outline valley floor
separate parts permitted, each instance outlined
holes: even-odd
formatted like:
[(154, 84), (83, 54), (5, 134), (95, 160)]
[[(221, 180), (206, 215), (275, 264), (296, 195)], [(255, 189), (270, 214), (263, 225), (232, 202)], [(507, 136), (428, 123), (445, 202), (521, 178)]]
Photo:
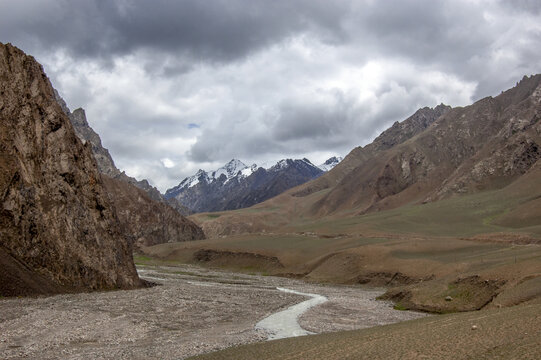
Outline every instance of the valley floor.
[(462, 313), (432, 316), (410, 321), (360, 330), (278, 340), (259, 344), (253, 344), (195, 357), (199, 360), (223, 360), (227, 359), (244, 360), (258, 359), (275, 360), (281, 359), (300, 360), (309, 359), (313, 360), (376, 359), (454, 359), (529, 359), (534, 360), (541, 359), (541, 301), (537, 299), (531, 302), (508, 308), (500, 308)]
[(358, 287), (315, 285), (296, 280), (267, 276), (240, 274), (185, 265), (139, 267), (140, 276), (161, 285), (138, 290), (59, 295), (51, 297), (0, 299), (0, 359), (32, 358), (37, 359), (179, 359), (239, 345), (265, 341), (269, 334), (254, 327), (257, 322), (271, 314), (303, 301), (306, 297), (277, 290), (276, 287), (285, 287), (293, 290), (324, 295), (330, 301), (312, 308), (301, 316), (299, 323), (305, 329), (316, 333), (358, 329), (426, 316), (420, 313), (393, 310), (391, 303), (374, 300), (382, 291)]

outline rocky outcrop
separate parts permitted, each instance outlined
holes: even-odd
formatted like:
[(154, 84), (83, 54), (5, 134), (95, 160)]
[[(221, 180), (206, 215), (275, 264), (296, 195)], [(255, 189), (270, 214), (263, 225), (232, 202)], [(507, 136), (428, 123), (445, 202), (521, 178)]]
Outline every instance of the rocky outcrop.
[(451, 110), (451, 106), (441, 104), (433, 108), (425, 107), (418, 110), (411, 116), (402, 122), (395, 122), (391, 127), (380, 134), (371, 144), (367, 145), (366, 150), (373, 151), (378, 151), (389, 149), (410, 139), (416, 135), (424, 131), (441, 116)]
[(205, 239), (205, 235), (200, 227), (181, 215), (171, 207), (163, 203), (152, 200), (146, 192), (122, 180), (111, 178), (104, 175), (103, 180), (108, 193), (117, 210), (117, 214), (121, 224), (123, 232), (127, 234), (137, 250), (146, 246), (150, 246), (167, 242), (178, 242)]
[(132, 258), (132, 247), (120, 230), (120, 225), (113, 206), (106, 194), (96, 162), (92, 155), (90, 144), (85, 145), (78, 139), (68, 118), (55, 100), (53, 89), (41, 67), (34, 59), (13, 46), (0, 44), (0, 262), (4, 265), (0, 274), (0, 295), (8, 296), (58, 292), (62, 291), (131, 288), (141, 285)]

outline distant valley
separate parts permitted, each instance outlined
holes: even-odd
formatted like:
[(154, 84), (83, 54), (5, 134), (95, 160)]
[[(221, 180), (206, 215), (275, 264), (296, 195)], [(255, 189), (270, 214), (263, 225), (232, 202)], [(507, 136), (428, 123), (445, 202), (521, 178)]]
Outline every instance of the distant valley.
[[(144, 180), (133, 179), (118, 169), (97, 133), (89, 126), (84, 109), (71, 110), (52, 86), (38, 61), (11, 45), (0, 44), (0, 168), (0, 298), (0, 330), (7, 340), (0, 343), (0, 356), (10, 358), (64, 354), (75, 357), (155, 357), (171, 359), (202, 354), (202, 359), (305, 358), (344, 358), (373, 352), (373, 358), (411, 356), (425, 353), (436, 359), (449, 344), (458, 350), (444, 353), (452, 358), (485, 358), (487, 354), (505, 358), (538, 358), (541, 347), (538, 332), (541, 314), (541, 75), (525, 76), (512, 88), (464, 107), (441, 105), (420, 108), (407, 118), (390, 126), (369, 144), (352, 149), (345, 159), (334, 157), (317, 166), (307, 159), (283, 159), (270, 166), (247, 165), (236, 158), (214, 171), (200, 170), (163, 194)], [(312, 297), (314, 292), (325, 294), (325, 302), (300, 315), (296, 325), (321, 335), (240, 346), (269, 338), (269, 331), (254, 325), (271, 314)], [(414, 320), (362, 330), (365, 326), (388, 324), (408, 319)], [(226, 349), (223, 353), (203, 354), (217, 349)], [(384, 288), (380, 293), (362, 286)], [(23, 300), (20, 296), (45, 296)]]

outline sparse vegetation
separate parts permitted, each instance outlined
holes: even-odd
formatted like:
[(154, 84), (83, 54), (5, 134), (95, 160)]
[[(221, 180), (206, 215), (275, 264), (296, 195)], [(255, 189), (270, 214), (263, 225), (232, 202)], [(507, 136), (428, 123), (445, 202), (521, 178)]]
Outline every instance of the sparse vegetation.
[(134, 263), (137, 265), (145, 265), (150, 263), (154, 260), (150, 257), (145, 255), (139, 254), (135, 254), (133, 255)]

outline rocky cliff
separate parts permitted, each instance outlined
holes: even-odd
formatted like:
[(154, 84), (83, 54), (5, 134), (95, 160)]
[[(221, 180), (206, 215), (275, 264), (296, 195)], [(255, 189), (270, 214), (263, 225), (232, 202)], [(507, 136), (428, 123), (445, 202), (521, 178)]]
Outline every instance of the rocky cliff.
[(103, 180), (108, 193), (117, 210), (117, 214), (121, 224), (123, 232), (129, 236), (130, 240), (134, 245), (136, 249), (167, 242), (177, 242), (206, 239), (202, 229), (190, 220), (181, 215), (171, 207), (164, 203), (155, 201), (149, 197), (147, 192), (124, 181), (103, 175)]
[(9, 44), (0, 44), (0, 264), (0, 295), (7, 296), (26, 294), (52, 293), (62, 291), (131, 288), (141, 285), (133, 262), (131, 245), (120, 230), (120, 225), (113, 206), (108, 197), (89, 144), (85, 145), (78, 139), (68, 118), (55, 99), (53, 89), (41, 66), (31, 57)]

